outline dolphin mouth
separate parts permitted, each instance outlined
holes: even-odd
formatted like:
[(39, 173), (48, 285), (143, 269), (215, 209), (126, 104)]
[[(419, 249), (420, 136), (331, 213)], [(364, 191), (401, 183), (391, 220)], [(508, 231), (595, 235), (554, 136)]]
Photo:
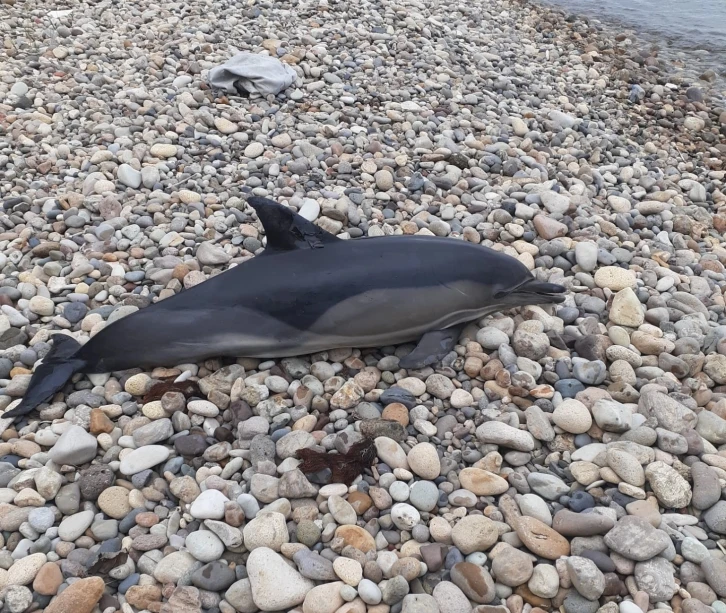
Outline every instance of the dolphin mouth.
[(566, 289), (563, 285), (539, 281), (533, 278), (531, 278), (509, 292), (507, 296), (526, 300), (528, 304), (559, 304), (565, 301), (565, 295)]

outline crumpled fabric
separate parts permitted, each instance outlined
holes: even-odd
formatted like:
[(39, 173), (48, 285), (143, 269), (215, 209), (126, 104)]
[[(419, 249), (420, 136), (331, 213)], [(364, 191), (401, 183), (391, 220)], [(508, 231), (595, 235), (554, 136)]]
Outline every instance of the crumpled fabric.
[(297, 79), (297, 75), (292, 67), (271, 56), (243, 52), (237, 54), (220, 66), (213, 68), (209, 71), (208, 78), (209, 83), (212, 87), (224, 90), (229, 93), (236, 94), (244, 92), (266, 95), (271, 94), (275, 95), (286, 89)]

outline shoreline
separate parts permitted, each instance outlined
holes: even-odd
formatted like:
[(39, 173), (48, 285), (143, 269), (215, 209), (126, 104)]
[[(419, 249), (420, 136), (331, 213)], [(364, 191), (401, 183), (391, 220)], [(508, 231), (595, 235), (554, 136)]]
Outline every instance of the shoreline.
[[(664, 61), (598, 25), (520, 0), (494, 0), (479, 5), (456, 0), (260, 1), (202, 0), (175, 3), (70, 1), (54, 16), (15, 0), (0, 0), (9, 17), (0, 24), (0, 291), (0, 412), (24, 395), (34, 366), (49, 352), (51, 333), (68, 333), (83, 342), (112, 322), (263, 254), (264, 230), (246, 200), (251, 194), (278, 199), (340, 238), (397, 235), (435, 236), (487, 245), (518, 259), (539, 279), (567, 287), (566, 301), (556, 306), (527, 306), (471, 322), (441, 363), (416, 371), (399, 367), (412, 347), (346, 348), (278, 360), (219, 360), (77, 377), (37, 412), (10, 423), (0, 415), (0, 595), (15, 613), (42, 609), (46, 613), (254, 613), (259, 610), (298, 613), (632, 613), (726, 613), (726, 168), (726, 111), (704, 91), (666, 73)], [(208, 89), (205, 73), (239, 51), (270, 54), (293, 67), (299, 79), (280, 96), (241, 98)], [(331, 482), (335, 454), (344, 454), (359, 474), (350, 485)]]
[[(701, 78), (706, 71), (717, 69), (723, 64), (717, 59), (709, 61), (714, 54), (725, 53), (726, 49), (715, 51), (706, 48), (701, 45), (689, 46), (679, 37), (666, 35), (638, 24), (628, 23), (614, 15), (599, 14), (588, 7), (581, 8), (560, 4), (555, 0), (538, 0), (535, 4), (547, 10), (559, 11), (571, 18), (573, 17), (590, 21), (604, 31), (636, 38), (636, 46), (658, 50), (672, 66), (673, 73), (682, 75), (709, 88), (720, 88), (718, 95), (722, 100), (726, 93), (726, 75), (713, 74), (707, 79)], [(685, 63), (695, 64), (695, 68), (689, 69)]]

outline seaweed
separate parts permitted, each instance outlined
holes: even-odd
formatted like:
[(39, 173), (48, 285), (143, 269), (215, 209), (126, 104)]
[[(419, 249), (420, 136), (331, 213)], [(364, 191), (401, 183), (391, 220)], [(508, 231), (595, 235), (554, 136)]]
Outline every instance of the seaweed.
[(376, 456), (376, 451), (373, 439), (366, 438), (350, 447), (346, 453), (340, 453), (336, 454), (317, 451), (308, 448), (298, 450), (297, 457), (303, 461), (299, 468), (305, 474), (315, 473), (325, 469), (330, 469), (332, 473), (331, 482), (351, 485), (357, 476), (363, 473), (365, 469), (370, 467)]
[(109, 574), (113, 569), (126, 563), (128, 559), (128, 554), (124, 550), (112, 552), (104, 552), (91, 559), (87, 569), (83, 569), (80, 573), (81, 577), (97, 576), (101, 576), (108, 582)]
[(197, 384), (191, 381), (176, 382), (172, 381), (161, 381), (152, 386), (143, 398), (142, 401), (144, 404), (161, 399), (164, 394), (171, 391), (177, 391), (182, 393), (188, 399), (192, 396), (200, 396), (201, 393)]

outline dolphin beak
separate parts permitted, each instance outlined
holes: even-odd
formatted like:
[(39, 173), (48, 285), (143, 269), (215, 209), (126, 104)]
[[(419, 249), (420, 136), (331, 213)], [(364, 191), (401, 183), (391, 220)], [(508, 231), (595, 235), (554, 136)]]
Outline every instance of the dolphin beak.
[(526, 300), (528, 304), (558, 304), (564, 302), (566, 289), (564, 286), (546, 282), (542, 282), (532, 278), (516, 288), (510, 291), (508, 295), (513, 297), (515, 296)]

